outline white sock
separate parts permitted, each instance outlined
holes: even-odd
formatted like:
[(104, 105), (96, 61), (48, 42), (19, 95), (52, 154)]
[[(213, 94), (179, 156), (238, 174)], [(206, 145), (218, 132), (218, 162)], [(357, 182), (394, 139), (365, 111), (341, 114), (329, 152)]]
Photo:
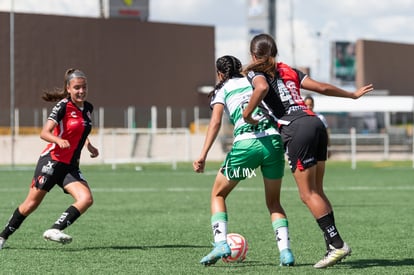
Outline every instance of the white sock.
[(228, 220), (226, 212), (219, 212), (212, 215), (211, 220), (212, 229), (215, 243), (222, 241), (226, 241), (227, 233), (227, 220)]
[(288, 227), (279, 227), (275, 232), (277, 243), (279, 250), (279, 251), (283, 251), (285, 249), (290, 248), (290, 242), (288, 232)]
[(226, 241), (227, 231), (227, 222), (225, 221), (217, 221), (212, 224), (212, 229), (215, 243), (222, 241)]
[(290, 248), (290, 242), (288, 228), (288, 223), (287, 219), (283, 218), (282, 219), (278, 219), (272, 222), (273, 230), (274, 230), (277, 243), (279, 250), (279, 251), (283, 251), (285, 249)]

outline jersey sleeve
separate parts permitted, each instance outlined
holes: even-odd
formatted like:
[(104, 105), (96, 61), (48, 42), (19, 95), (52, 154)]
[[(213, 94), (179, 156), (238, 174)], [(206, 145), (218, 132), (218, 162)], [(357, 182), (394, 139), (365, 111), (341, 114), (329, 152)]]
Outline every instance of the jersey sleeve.
[(211, 110), (215, 104), (219, 103), (224, 105), (225, 104), (224, 91), (224, 87), (223, 87), (217, 91), (216, 92), (211, 99), (210, 106)]
[(250, 83), (253, 88), (254, 88), (253, 82), (255, 77), (258, 76), (262, 76), (266, 78), (265, 74), (261, 72), (259, 72), (249, 71), (246, 76), (247, 79)]
[(298, 75), (299, 83), (302, 84), (303, 80), (308, 77), (308, 75), (301, 71), (297, 69), (293, 69), (297, 74)]
[(59, 123), (63, 118), (65, 114), (66, 110), (66, 106), (67, 100), (65, 99), (60, 101), (53, 107), (53, 108), (48, 118), (49, 120), (53, 120), (55, 123)]

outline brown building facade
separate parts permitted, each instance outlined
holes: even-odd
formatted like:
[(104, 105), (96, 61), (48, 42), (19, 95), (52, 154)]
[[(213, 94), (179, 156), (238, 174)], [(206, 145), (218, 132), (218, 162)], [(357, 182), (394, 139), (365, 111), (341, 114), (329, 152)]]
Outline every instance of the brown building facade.
[(360, 87), (369, 83), (373, 83), (376, 90), (387, 90), (389, 95), (412, 96), (414, 95), (414, 90), (410, 85), (412, 77), (412, 69), (414, 62), (414, 44), (405, 44), (380, 41), (358, 40), (356, 44), (357, 71), (356, 76), (356, 86)]
[[(104, 19), (25, 14), (15, 14), (14, 34), (15, 98), (15, 108), (24, 109), (51, 107), (50, 103), (43, 101), (40, 97), (43, 91), (62, 86), (65, 69), (74, 67), (82, 69), (88, 75), (89, 91), (88, 99), (95, 107), (116, 108), (126, 108), (130, 106), (147, 109), (151, 106), (189, 108), (196, 106), (207, 106), (206, 96), (196, 92), (200, 86), (215, 84), (214, 58), (215, 60), (214, 27), (144, 22), (131, 19)], [(10, 94), (10, 20), (9, 13), (0, 13), (0, 126), (9, 126)], [(106, 121), (111, 120), (106, 115)]]

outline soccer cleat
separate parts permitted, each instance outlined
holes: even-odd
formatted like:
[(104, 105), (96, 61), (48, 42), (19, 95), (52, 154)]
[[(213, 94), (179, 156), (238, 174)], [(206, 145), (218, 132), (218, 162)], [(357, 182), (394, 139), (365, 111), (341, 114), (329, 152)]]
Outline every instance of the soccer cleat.
[(6, 241), (7, 240), (2, 237), (0, 237), (0, 251), (3, 247), (4, 248)]
[(280, 266), (293, 266), (294, 264), (294, 257), (292, 252), (291, 249), (288, 248), (283, 250), (280, 253)]
[(346, 256), (351, 255), (352, 250), (351, 249), (345, 242), (342, 248), (336, 248), (331, 245), (329, 245), (330, 250), (326, 253), (325, 257), (314, 265), (315, 268), (325, 268), (334, 265), (339, 262), (346, 257)]
[(72, 241), (72, 237), (68, 235), (57, 229), (49, 229), (44, 232), (43, 237), (46, 240), (54, 241), (63, 244), (67, 244), (71, 242)]
[(220, 242), (216, 243), (213, 244), (214, 247), (212, 251), (206, 256), (201, 259), (200, 263), (206, 266), (215, 264), (219, 259), (228, 257), (231, 255), (231, 251), (230, 247), (225, 240)]

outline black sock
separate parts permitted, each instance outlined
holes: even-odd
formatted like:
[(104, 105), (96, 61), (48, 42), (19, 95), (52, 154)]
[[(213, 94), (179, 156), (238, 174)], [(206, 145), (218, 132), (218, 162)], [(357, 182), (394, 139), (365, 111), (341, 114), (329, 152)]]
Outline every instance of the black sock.
[[(326, 250), (329, 251), (330, 247), (329, 249), (329, 245), (330, 243), (325, 231), (322, 233), (324, 234), (324, 238), (326, 246)], [(327, 215), (330, 215), (333, 221), (333, 224), (335, 224), (335, 220), (333, 212), (333, 209), (332, 212), (331, 212)]]
[(342, 248), (344, 243), (335, 225), (334, 219), (333, 212), (330, 213), (318, 219), (317, 220), (317, 221), (319, 225), (324, 234), (325, 241), (329, 249), (329, 244), (330, 244), (336, 248)]
[(26, 216), (22, 215), (17, 208), (12, 215), (9, 220), (4, 229), (0, 234), (0, 237), (6, 239), (18, 229), (23, 222), (25, 220)]
[(61, 230), (65, 229), (67, 227), (77, 220), (76, 219), (81, 215), (81, 214), (77, 208), (71, 205), (65, 212), (63, 212), (59, 219), (55, 222), (51, 228)]

